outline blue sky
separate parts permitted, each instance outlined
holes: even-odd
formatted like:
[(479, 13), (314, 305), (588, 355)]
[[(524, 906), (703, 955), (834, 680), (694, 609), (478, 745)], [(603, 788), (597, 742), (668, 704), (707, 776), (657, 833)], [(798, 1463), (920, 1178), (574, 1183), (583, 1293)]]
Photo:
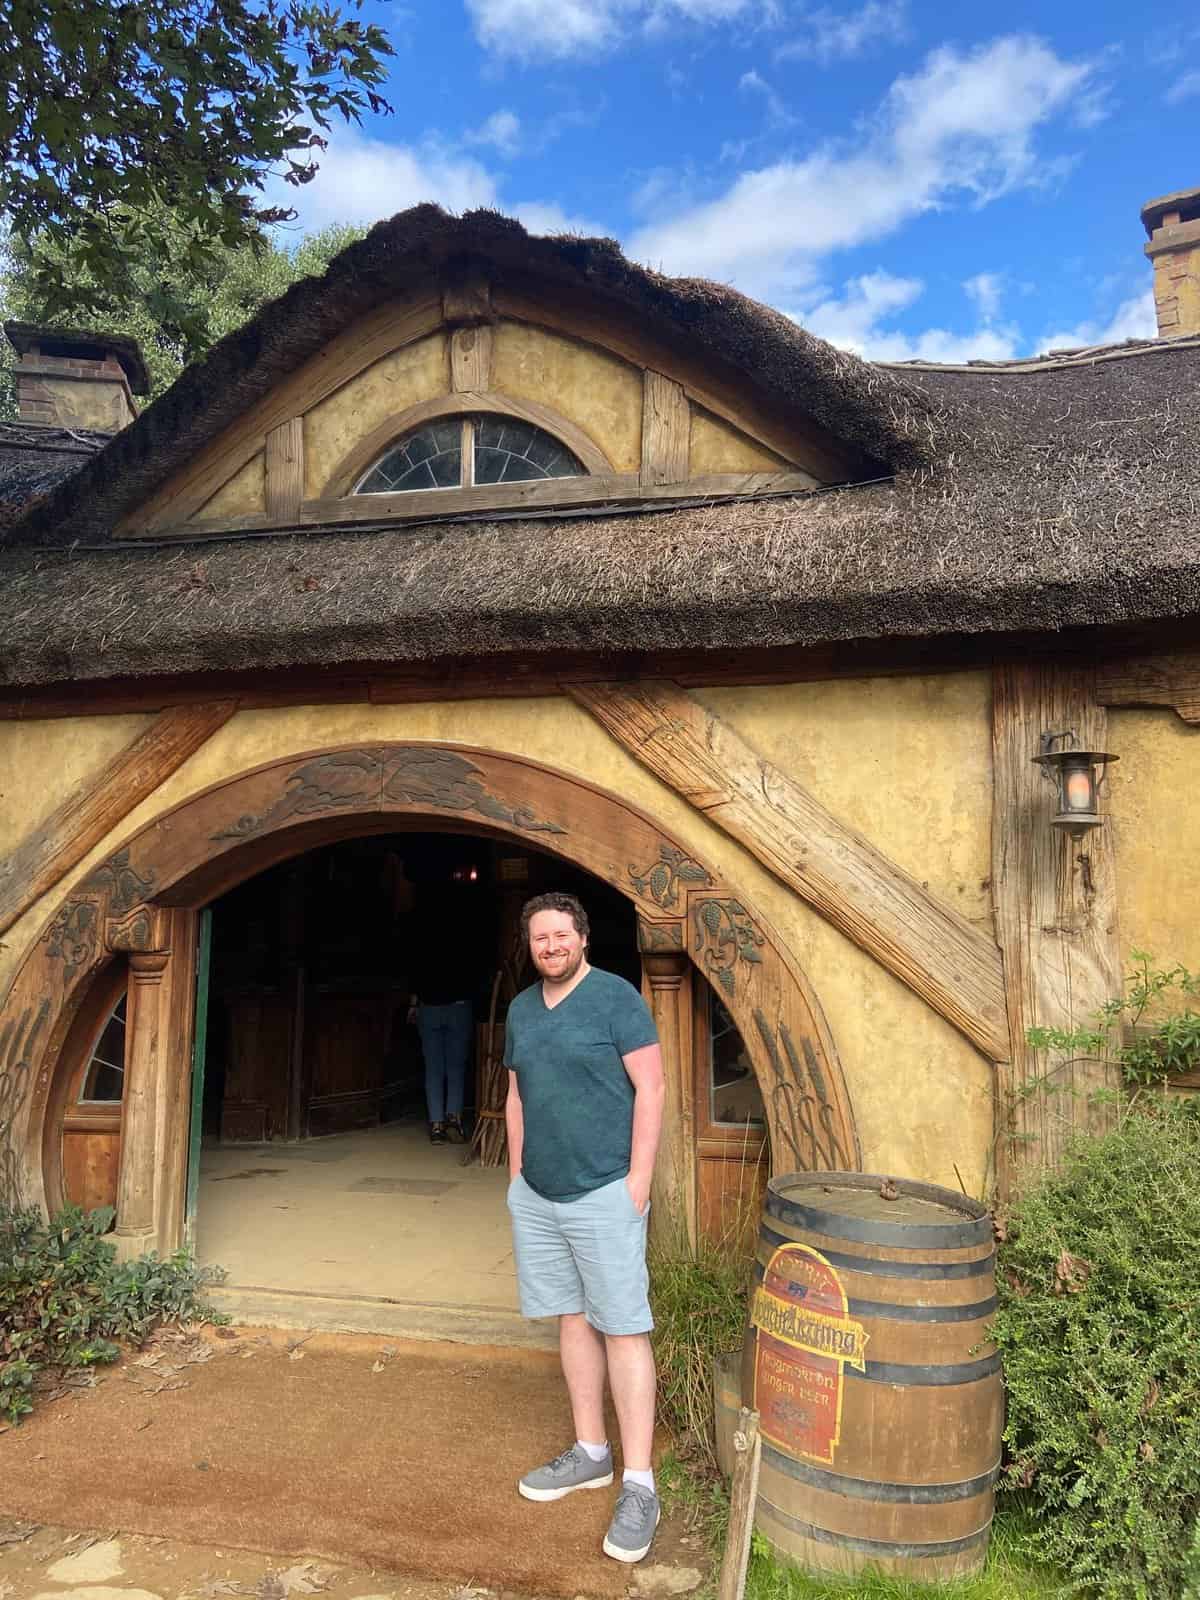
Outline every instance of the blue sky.
[(955, 6), (900, 0), (367, 0), (366, 11), (386, 26), (397, 49), (388, 92), (395, 114), (336, 132), (313, 184), (288, 194), (305, 229), (336, 221), (373, 221), (427, 198), (456, 211), (485, 204), (519, 216), (535, 231), (604, 232), (656, 269), (719, 279), (782, 309), (822, 335), (877, 359), (1011, 359), (1049, 348), (1153, 335), (1154, 318), (1138, 208), (1148, 198), (1200, 183), (1200, 23), (1191, 7), (1148, 0), (1136, 8), (1106, 0)]

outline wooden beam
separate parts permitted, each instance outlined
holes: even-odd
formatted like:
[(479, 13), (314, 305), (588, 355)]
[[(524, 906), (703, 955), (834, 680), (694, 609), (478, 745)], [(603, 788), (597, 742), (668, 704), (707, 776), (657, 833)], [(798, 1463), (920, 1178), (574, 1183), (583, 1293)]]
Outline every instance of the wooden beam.
[(295, 416), (267, 433), (265, 444), (265, 499), (267, 516), (280, 521), (294, 520), (298, 516), (304, 490), (303, 419)]
[(1109, 829), (1102, 825), (1078, 844), (1051, 827), (1053, 792), (1034, 761), (1042, 732), (1073, 728), (1088, 748), (1105, 749), (1108, 715), (1097, 702), (1091, 675), (1086, 670), (1059, 668), (1047, 662), (999, 665), (993, 678), (993, 894), (998, 939), (1003, 957), (1012, 1054), (1001, 1066), (997, 1087), (997, 1166), (1003, 1193), (1028, 1169), (1056, 1164), (1073, 1132), (1104, 1120), (1089, 1096), (1112, 1085), (1111, 1067), (1085, 1058), (1058, 1065), (1026, 1044), (1026, 1030), (1034, 1025), (1070, 1029), (1091, 1022), (1102, 1005), (1122, 990), (1113, 846)]
[(1098, 668), (1096, 682), (1096, 701), (1103, 706), (1171, 707), (1189, 725), (1200, 725), (1200, 652), (1182, 652), (1147, 658), (1108, 662)]
[(486, 323), (477, 326), (459, 327), (452, 332), (450, 341), (451, 387), (454, 392), (477, 393), (490, 390), (491, 386), (494, 338), (492, 327)]
[(41, 898), (233, 715), (238, 703), (230, 700), (180, 707), (163, 712), (145, 732), (109, 761), (99, 774), (79, 787), (0, 864), (0, 935)]
[[(287, 523), (263, 514), (197, 520), (177, 526), (127, 532), (129, 540), (147, 536), (156, 540), (198, 540), (209, 534), (257, 531), (289, 532), (294, 527), (365, 524), (374, 527), (390, 523), (401, 525), (463, 514), (550, 507), (579, 508), (643, 504), (650, 510), (659, 501), (705, 501), (744, 497), (760, 499), (775, 495), (788, 496), (812, 491), (809, 475), (787, 470), (704, 474), (676, 484), (643, 484), (637, 472), (521, 481), (464, 488), (420, 490), (390, 494), (334, 496), (303, 501), (297, 517)], [(470, 399), (460, 395), (438, 409), (446, 415), (473, 408)], [(572, 435), (563, 427), (549, 430), (563, 434), (565, 443), (572, 444)], [(519, 409), (531, 414), (535, 407), (524, 401)]]
[(643, 373), (643, 411), (641, 469), (640, 477), (643, 484), (679, 484), (689, 476), (691, 409), (682, 386), (658, 372), (648, 369)]
[(994, 942), (936, 898), (856, 831), (837, 820), (799, 783), (760, 757), (738, 734), (673, 681), (643, 680), (628, 684), (571, 685), (570, 692), (639, 761), (746, 848), (777, 877), (906, 984), (993, 1061), (1007, 1059), (1009, 1050), (1001, 960)]

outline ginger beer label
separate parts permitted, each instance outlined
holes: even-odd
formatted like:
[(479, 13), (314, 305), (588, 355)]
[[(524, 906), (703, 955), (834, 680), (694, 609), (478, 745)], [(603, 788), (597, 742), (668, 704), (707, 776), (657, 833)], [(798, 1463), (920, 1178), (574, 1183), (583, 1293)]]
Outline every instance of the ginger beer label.
[(848, 1318), (848, 1300), (835, 1268), (815, 1250), (799, 1243), (777, 1248), (753, 1297), (750, 1322), (758, 1329), (754, 1398), (763, 1437), (795, 1457), (831, 1465), (840, 1437), (844, 1366), (865, 1372), (865, 1352), (868, 1336), (861, 1324)]

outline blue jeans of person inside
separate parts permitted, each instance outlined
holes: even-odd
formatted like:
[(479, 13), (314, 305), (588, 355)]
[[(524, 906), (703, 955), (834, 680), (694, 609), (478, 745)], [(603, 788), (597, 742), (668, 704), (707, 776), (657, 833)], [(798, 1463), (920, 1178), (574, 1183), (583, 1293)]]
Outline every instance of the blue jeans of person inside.
[(417, 1010), (417, 1025), (424, 1061), (427, 1114), (430, 1124), (442, 1123), (447, 1116), (460, 1117), (463, 1109), (466, 1072), (470, 1051), (472, 1024), (472, 1008), (469, 999), (440, 1005), (420, 1004)]

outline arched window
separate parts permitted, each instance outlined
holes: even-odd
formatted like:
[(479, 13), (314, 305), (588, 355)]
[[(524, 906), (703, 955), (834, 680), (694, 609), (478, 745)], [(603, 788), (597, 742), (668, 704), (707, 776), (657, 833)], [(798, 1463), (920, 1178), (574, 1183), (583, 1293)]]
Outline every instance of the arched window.
[(83, 1075), (78, 1096), (79, 1104), (120, 1102), (123, 1097), (126, 1021), (126, 996), (123, 992), (106, 1020)]
[(546, 431), (522, 419), (492, 414), (441, 419), (423, 425), (389, 448), (385, 455), (360, 479), (355, 494), (387, 493), (472, 486), (585, 475), (588, 470), (570, 449)]

